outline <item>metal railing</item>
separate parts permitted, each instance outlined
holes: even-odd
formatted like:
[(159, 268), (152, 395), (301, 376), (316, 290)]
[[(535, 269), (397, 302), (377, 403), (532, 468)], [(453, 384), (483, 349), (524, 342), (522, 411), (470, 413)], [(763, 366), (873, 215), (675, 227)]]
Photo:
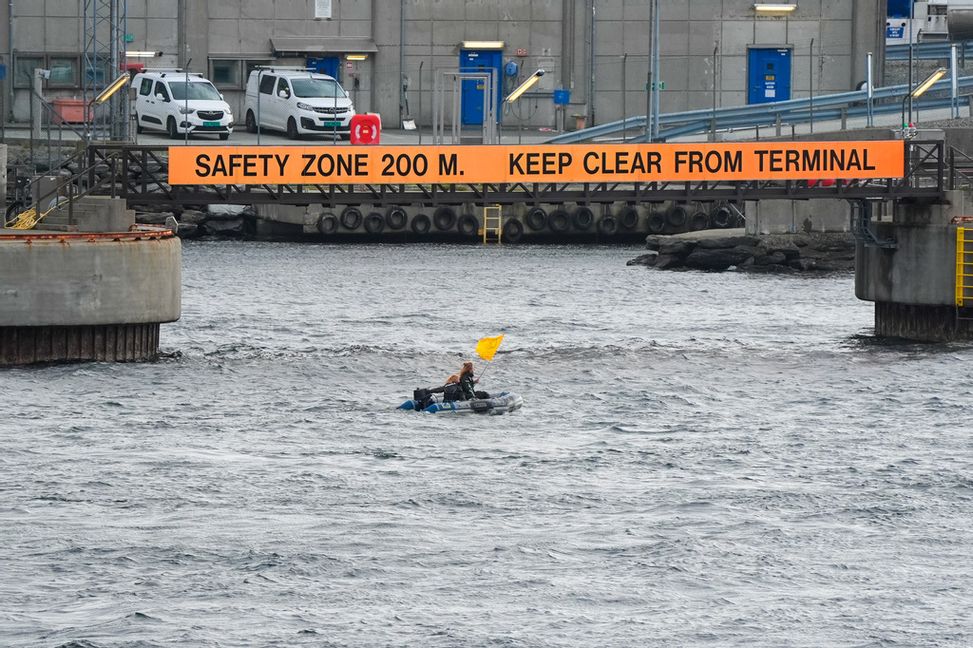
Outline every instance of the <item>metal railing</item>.
[[(868, 90), (856, 91), (769, 103), (663, 114), (659, 116), (659, 140), (663, 141), (677, 137), (733, 129), (755, 129), (768, 126), (782, 129), (784, 125), (794, 125), (880, 114), (898, 113), (901, 109), (901, 103), (911, 90), (908, 83), (874, 89), (870, 100)], [(620, 137), (623, 132), (646, 128), (646, 116), (636, 116), (553, 137), (546, 142), (564, 144), (586, 142), (599, 138)], [(959, 98), (935, 96), (939, 93), (951, 91), (951, 80), (945, 79), (936, 83), (924, 96), (914, 100), (913, 104), (921, 109), (949, 107)], [(958, 90), (973, 90), (973, 75), (958, 78)], [(647, 137), (641, 133), (628, 142), (645, 142)]]
[[(939, 42), (920, 42), (912, 45), (912, 57), (916, 60), (940, 60), (949, 59), (951, 55), (951, 47), (955, 45), (961, 61), (965, 61), (966, 55), (973, 52), (973, 41), (959, 41), (953, 42), (941, 41)], [(909, 59), (910, 46), (906, 42), (905, 44), (886, 45), (885, 61), (904, 61)]]
[(962, 309), (973, 302), (973, 228), (958, 227), (956, 231), (956, 254), (955, 277), (955, 306)]

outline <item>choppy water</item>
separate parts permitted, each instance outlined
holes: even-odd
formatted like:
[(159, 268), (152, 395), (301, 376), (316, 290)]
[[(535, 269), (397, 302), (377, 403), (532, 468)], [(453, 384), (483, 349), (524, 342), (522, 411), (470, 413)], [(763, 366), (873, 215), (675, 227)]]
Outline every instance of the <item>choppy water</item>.
[[(855, 301), (851, 276), (793, 277), (658, 272), (623, 265), (639, 251), (614, 248), (328, 247), (275, 244), (198, 243), (185, 246), (183, 320), (162, 330), (166, 359), (147, 365), (88, 365), (0, 371), (0, 646), (212, 646), (968, 646), (972, 643), (973, 445), (970, 435), (972, 348), (883, 344), (870, 339), (871, 305)], [(462, 418), (393, 412), (414, 387), (441, 381), (469, 356), (476, 338), (501, 332), (508, 336), (482, 386), (521, 392), (527, 405), (511, 416)]]

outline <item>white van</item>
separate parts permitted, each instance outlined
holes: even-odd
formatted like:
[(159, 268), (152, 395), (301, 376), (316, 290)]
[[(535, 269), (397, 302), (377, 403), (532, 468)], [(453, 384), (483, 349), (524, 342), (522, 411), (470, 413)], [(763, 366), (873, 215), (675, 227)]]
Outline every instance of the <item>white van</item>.
[(252, 133), (257, 132), (258, 118), (261, 129), (267, 128), (283, 131), (292, 139), (308, 134), (334, 134), (346, 137), (350, 131), (350, 120), (355, 114), (353, 104), (347, 93), (334, 78), (302, 69), (286, 68), (262, 68), (251, 72), (248, 78), (245, 105), (245, 117), (247, 130)]
[(227, 140), (232, 132), (234, 124), (232, 110), (212, 83), (198, 74), (188, 74), (176, 70), (166, 71), (146, 71), (135, 76), (133, 86), (137, 92), (135, 106), (138, 134), (148, 130), (166, 131), (173, 140), (183, 136), (187, 131), (191, 134), (218, 134), (221, 140)]

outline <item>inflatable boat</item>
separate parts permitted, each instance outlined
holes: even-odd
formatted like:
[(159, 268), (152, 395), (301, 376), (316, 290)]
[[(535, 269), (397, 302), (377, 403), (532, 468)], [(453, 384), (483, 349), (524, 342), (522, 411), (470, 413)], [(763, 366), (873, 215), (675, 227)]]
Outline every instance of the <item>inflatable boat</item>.
[(412, 399), (406, 401), (397, 409), (412, 411), (423, 411), (427, 413), (434, 413), (441, 412), (463, 414), (473, 413), (480, 414), (502, 414), (513, 411), (523, 406), (523, 398), (517, 394), (509, 392), (501, 392), (488, 398), (459, 401), (444, 401), (437, 395), (426, 401), (419, 401)]

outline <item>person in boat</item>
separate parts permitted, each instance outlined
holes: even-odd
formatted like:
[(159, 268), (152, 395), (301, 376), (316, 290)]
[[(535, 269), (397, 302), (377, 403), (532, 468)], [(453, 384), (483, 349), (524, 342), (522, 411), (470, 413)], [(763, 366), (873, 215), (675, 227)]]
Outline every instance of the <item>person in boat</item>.
[(490, 397), (488, 393), (475, 390), (475, 386), (479, 381), (474, 375), (474, 369), (472, 361), (467, 361), (463, 363), (459, 376), (459, 383), (463, 392), (464, 400), (485, 399)]

